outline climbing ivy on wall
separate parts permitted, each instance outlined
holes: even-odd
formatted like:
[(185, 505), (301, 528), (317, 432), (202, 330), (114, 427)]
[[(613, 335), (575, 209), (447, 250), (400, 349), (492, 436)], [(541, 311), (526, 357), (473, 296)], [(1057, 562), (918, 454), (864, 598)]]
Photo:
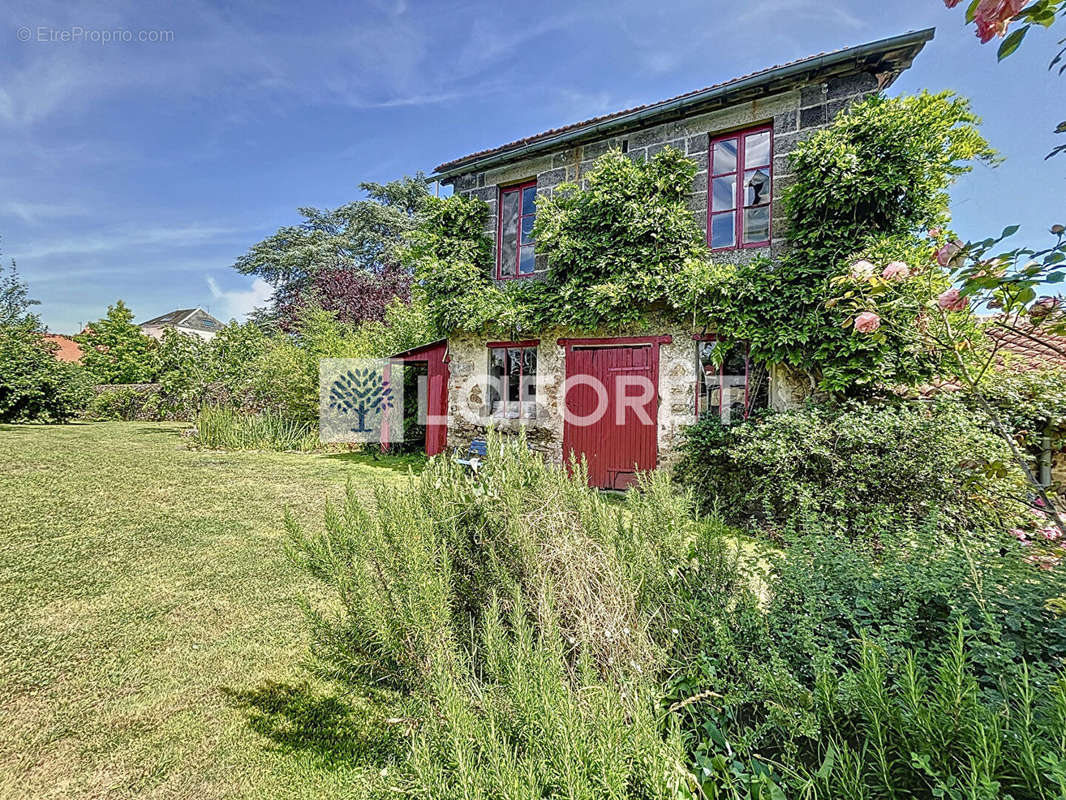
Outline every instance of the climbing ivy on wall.
[(482, 201), (457, 197), (430, 200), (407, 254), (440, 329), (517, 336), (555, 325), (579, 331), (634, 327), (655, 311), (715, 332), (729, 341), (750, 341), (752, 356), (765, 363), (785, 363), (807, 373), (822, 390), (838, 395), (859, 394), (880, 383), (913, 383), (927, 378), (937, 368), (930, 354), (889, 330), (875, 337), (853, 337), (850, 318), (834, 306), (843, 277), (857, 260), (879, 270), (888, 263), (906, 267), (913, 280), (884, 283), (883, 290), (899, 294), (893, 308), (907, 324), (936, 324), (922, 319), (923, 305), (948, 285), (947, 273), (932, 259), (926, 231), (948, 224), (948, 187), (977, 160), (993, 163), (996, 156), (977, 129), (978, 120), (966, 100), (947, 92), (886, 99), (877, 95), (854, 106), (789, 154), (794, 181), (780, 199), (787, 219), (788, 249), (772, 262), (760, 257), (738, 266), (712, 258), (698, 220), (687, 205), (696, 166), (670, 147), (644, 162), (614, 151), (601, 157), (585, 178), (585, 186), (563, 185), (538, 201), (534, 238), (550, 266), (546, 279), (492, 282), (492, 240), (484, 234), (488, 210)]
[(687, 300), (697, 316), (715, 320), (720, 333), (732, 339), (750, 341), (754, 357), (770, 363), (786, 363), (806, 372), (823, 391), (839, 395), (860, 394), (876, 384), (909, 384), (927, 379), (937, 368), (929, 353), (889, 329), (879, 337), (853, 337), (850, 318), (830, 302), (840, 295), (839, 276), (847, 276), (852, 264), (880, 273), (890, 264), (905, 266), (914, 279), (884, 283), (883, 290), (899, 296), (894, 308), (901, 325), (937, 324), (923, 317), (924, 304), (948, 285), (947, 273), (934, 260), (925, 232), (948, 223), (948, 186), (976, 160), (994, 162), (996, 156), (979, 132), (969, 102), (948, 92), (893, 98), (875, 96), (856, 105), (800, 145), (789, 156), (795, 180), (783, 197), (788, 229), (788, 251), (772, 265), (762, 260), (743, 265), (720, 281), (689, 289)]

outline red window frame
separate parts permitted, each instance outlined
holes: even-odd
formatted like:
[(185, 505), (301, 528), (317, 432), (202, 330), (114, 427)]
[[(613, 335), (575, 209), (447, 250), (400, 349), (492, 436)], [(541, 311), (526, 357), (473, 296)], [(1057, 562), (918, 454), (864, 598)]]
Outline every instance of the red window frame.
[[(695, 416), (700, 417), (702, 413), (700, 409), (701, 397), (701, 385), (700, 374), (704, 372), (700, 349), (702, 344), (710, 342), (719, 342), (719, 337), (713, 334), (706, 335), (696, 335), (692, 337), (697, 349), (695, 355), (697, 371), (697, 378), (695, 388), (694, 406)], [(747, 421), (753, 410), (751, 403), (751, 380), (752, 364), (750, 354), (750, 344), (744, 354), (745, 362), (744, 407), (743, 419)], [(721, 420), (723, 404), (725, 398), (723, 373), (725, 362), (718, 366), (719, 391), (718, 410), (718, 416)], [(767, 400), (769, 400), (769, 385), (767, 385)], [(769, 382), (769, 373), (765, 377)]]
[[(772, 238), (772, 210), (774, 199), (774, 180), (773, 176), (774, 142), (772, 123), (710, 137), (708, 149), (707, 207), (707, 244), (714, 251), (724, 251), (765, 247), (770, 245)], [(747, 170), (765, 168), (769, 176), (770, 187), (769, 200), (765, 205), (768, 214), (767, 239), (748, 243), (743, 242), (746, 190), (743, 177)], [(713, 206), (714, 178), (719, 178), (733, 176), (736, 180), (734, 207), (730, 210), (715, 212)], [(770, 133), (767, 163), (747, 164), (746, 142), (749, 134)], [(716, 173), (714, 161), (714, 144), (736, 139), (737, 147), (735, 169)], [(734, 242), (730, 246), (713, 247), (713, 217), (732, 214), (734, 218)], [(756, 209), (763, 206), (749, 206)]]
[[(536, 365), (539, 369), (539, 339), (513, 342), (489, 342), (487, 346), (491, 381), (492, 350), (503, 350), (504, 380), (500, 394), (500, 402), (503, 406), (504, 413), (506, 413), (507, 404), (513, 402), (517, 403), (519, 419), (535, 418), (536, 414), (535, 408), (527, 412), (527, 403), (536, 402), (536, 371), (532, 375), (533, 379), (534, 393), (532, 402), (528, 396), (527, 392), (524, 354), (526, 350), (532, 350), (537, 361)], [(519, 370), (519, 398), (514, 399), (507, 397), (510, 371), (511, 349), (520, 351), (518, 362)], [(490, 416), (496, 416), (490, 400), (489, 412)]]
[[(523, 200), (524, 190), (537, 187), (536, 178), (517, 184), (499, 187), (497, 202), (497, 251), (496, 280), (510, 280), (530, 277), (534, 272), (522, 274), (520, 270), (522, 250), (522, 224), (525, 217), (535, 217), (535, 205), (533, 210), (527, 212), (523, 207)], [(518, 200), (518, 212), (514, 271), (514, 275), (503, 275), (502, 237), (503, 231), (503, 202), (505, 195), (517, 192)]]

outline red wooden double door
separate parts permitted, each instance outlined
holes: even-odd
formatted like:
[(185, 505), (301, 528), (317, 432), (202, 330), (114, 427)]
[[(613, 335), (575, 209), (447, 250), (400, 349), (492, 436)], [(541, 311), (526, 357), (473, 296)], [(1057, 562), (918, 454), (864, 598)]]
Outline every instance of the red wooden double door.
[(567, 463), (586, 460), (590, 486), (612, 489), (626, 489), (636, 481), (636, 472), (654, 469), (657, 463), (658, 365), (659, 344), (665, 337), (642, 340), (622, 339), (610, 340), (561, 340), (566, 349), (566, 383), (563, 452)]

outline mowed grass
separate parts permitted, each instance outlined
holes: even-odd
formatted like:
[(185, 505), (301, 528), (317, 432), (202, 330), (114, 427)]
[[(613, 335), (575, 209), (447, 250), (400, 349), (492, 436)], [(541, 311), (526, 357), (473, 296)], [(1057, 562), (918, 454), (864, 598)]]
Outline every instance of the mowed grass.
[(283, 522), (285, 508), (307, 525), (320, 526), (326, 499), (341, 500), (347, 480), (366, 493), (376, 481), (404, 481), (406, 464), (393, 460), (375, 462), (363, 456), (200, 451), (189, 449), (175, 424), (102, 423), (61, 426), (0, 426), (0, 702), (0, 798), (324, 798), (364, 796), (386, 784), (381, 769), (402, 756), (401, 734), (387, 719), (402, 712), (392, 696), (370, 691), (354, 692), (315, 676), (308, 666), (308, 637), (299, 599), (323, 600), (320, 588), (286, 560)]

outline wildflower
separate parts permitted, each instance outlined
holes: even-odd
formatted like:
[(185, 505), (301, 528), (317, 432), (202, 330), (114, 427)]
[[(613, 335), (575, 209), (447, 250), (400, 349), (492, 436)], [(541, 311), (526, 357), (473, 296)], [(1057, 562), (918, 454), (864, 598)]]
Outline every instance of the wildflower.
[(943, 231), (940, 227), (936, 227), (928, 230), (928, 236), (931, 238), (939, 238)]
[(898, 261), (894, 261), (887, 265), (882, 273), (882, 277), (887, 280), (895, 280), (893, 279), (904, 280), (910, 276), (910, 272), (909, 268), (905, 263)]
[(876, 268), (872, 263), (866, 260), (861, 260), (854, 263), (850, 269), (850, 275), (857, 280), (869, 280), (873, 275)]
[(938, 305), (942, 310), (949, 311), (962, 311), (966, 309), (969, 303), (969, 298), (962, 296), (959, 290), (955, 288), (951, 288), (942, 293), (938, 298)]
[(857, 315), (854, 321), (854, 329), (860, 333), (874, 333), (880, 326), (881, 320), (878, 314), (868, 311)]
[(1025, 541), (1028, 537), (1028, 533), (1020, 528), (1013, 528), (1008, 532), (1013, 536), (1020, 541)]
[(1047, 527), (1039, 530), (1039, 532), (1044, 539), (1050, 541), (1055, 541), (1061, 536), (1060, 531), (1054, 527)]

